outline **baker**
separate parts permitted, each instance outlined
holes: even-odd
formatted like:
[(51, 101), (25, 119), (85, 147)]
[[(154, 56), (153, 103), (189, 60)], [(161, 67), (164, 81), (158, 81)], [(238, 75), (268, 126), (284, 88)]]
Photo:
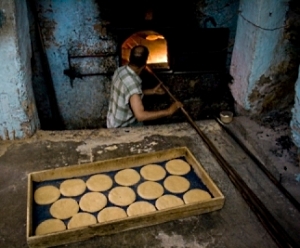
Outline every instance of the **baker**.
[(164, 94), (166, 92), (158, 85), (152, 89), (142, 90), (142, 80), (139, 76), (145, 67), (148, 59), (149, 51), (147, 47), (139, 45), (131, 49), (128, 65), (120, 66), (114, 73), (112, 80), (108, 112), (107, 115), (107, 128), (114, 128), (132, 126), (136, 126), (145, 121), (153, 120), (173, 115), (177, 110), (183, 106), (182, 103), (177, 101), (173, 103), (166, 109), (154, 111), (145, 111), (142, 101), (143, 94), (144, 95)]

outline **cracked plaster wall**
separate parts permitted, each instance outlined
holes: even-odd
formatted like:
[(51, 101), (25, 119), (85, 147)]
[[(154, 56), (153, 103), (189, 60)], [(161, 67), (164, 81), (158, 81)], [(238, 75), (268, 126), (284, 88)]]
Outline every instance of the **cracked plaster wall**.
[[(117, 64), (116, 57), (112, 56), (107, 61), (107, 57), (101, 58), (86, 57), (84, 58), (70, 58), (70, 64), (68, 60), (68, 52), (70, 56), (86, 56), (104, 53), (115, 53), (115, 44), (113, 40), (101, 38), (101, 22), (99, 22), (99, 12), (94, 1), (61, 1), (39, 0), (38, 5), (39, 21), (42, 31), (45, 46), (58, 106), (65, 128), (70, 129), (95, 128), (100, 126), (105, 123), (108, 101), (110, 74), (116, 67)], [(69, 69), (70, 66), (77, 67), (79, 74), (86, 74), (103, 73), (103, 75), (82, 77), (72, 80), (64, 74), (64, 70)], [(108, 71), (107, 67), (112, 69)]]
[(19, 0), (14, 1), (0, 1), (1, 22), (0, 27), (0, 55), (1, 59), (0, 68), (0, 80), (1, 84), (0, 91), (0, 138), (5, 140), (22, 138), (30, 136), (34, 133), (39, 126), (39, 122), (35, 105), (31, 82), (31, 64), (30, 66), (31, 51), (27, 13), (27, 9), (25, 1)]
[[(239, 9), (238, 28), (239, 31), (236, 36), (231, 65), (231, 74), (234, 78), (234, 82), (231, 87), (232, 93), (238, 105), (251, 113), (258, 113), (262, 111), (264, 107), (264, 98), (267, 98), (269, 94), (273, 94), (275, 85), (279, 83), (285, 83), (276, 81), (276, 73), (286, 72), (288, 57), (286, 53), (286, 42), (283, 38), (284, 32), (285, 18), (288, 8), (287, 1), (278, 1), (274, 0), (260, 1), (251, 1), (241, 0)], [(264, 80), (265, 85), (259, 85), (260, 80), (266, 78), (269, 80)], [(285, 67), (280, 70), (276, 69), (280, 66)]]

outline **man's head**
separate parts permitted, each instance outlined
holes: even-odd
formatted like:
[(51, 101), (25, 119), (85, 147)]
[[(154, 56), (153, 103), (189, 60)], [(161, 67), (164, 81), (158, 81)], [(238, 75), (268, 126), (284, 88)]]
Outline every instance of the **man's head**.
[(149, 53), (149, 51), (147, 47), (142, 45), (137, 45), (131, 49), (129, 60), (129, 64), (133, 66), (140, 67), (138, 68), (143, 67), (146, 65)]

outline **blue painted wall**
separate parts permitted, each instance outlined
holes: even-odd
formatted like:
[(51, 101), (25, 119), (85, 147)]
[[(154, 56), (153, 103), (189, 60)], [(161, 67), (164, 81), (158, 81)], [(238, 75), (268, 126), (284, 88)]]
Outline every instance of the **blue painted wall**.
[(25, 1), (21, 0), (14, 1), (0, 1), (1, 16), (0, 35), (0, 59), (1, 57), (0, 69), (0, 140), (17, 139), (31, 136), (39, 127), (39, 122), (36, 109), (35, 100), (33, 94), (32, 87), (30, 59), (31, 57), (31, 47), (29, 33), (29, 26), (27, 16), (27, 9)]
[[(118, 62), (116, 56), (101, 58), (72, 58), (69, 65), (68, 53), (72, 56), (78, 56), (93, 55), (101, 53), (116, 53), (116, 47), (115, 42), (111, 39), (102, 38), (101, 22), (99, 20), (99, 12), (97, 6), (94, 1), (52, 0), (39, 0), (39, 20), (42, 28), (43, 38), (50, 67), (54, 88), (59, 109), (61, 115), (66, 129), (77, 129), (101, 127), (101, 123), (105, 123), (106, 114), (108, 102), (108, 96), (110, 88), (110, 79), (111, 75), (105, 75), (117, 67)], [(79, 78), (75, 78), (71, 86), (71, 81), (69, 77), (64, 74), (64, 70), (69, 69), (71, 66), (75, 66), (79, 73), (84, 74), (104, 73), (104, 75)]]
[[(270, 94), (274, 96), (277, 90), (279, 95), (283, 82), (278, 81), (278, 75), (287, 69), (289, 59), (286, 53), (287, 42), (284, 38), (284, 32), (285, 18), (288, 8), (287, 2), (274, 0), (261, 1), (257, 0), (256, 1), (240, 0), (238, 24), (237, 28), (239, 31), (236, 36), (231, 65), (231, 73), (234, 78), (234, 83), (231, 88), (234, 97), (237, 103), (243, 108), (253, 114), (259, 114), (269, 106), (265, 106), (273, 101), (273, 106), (280, 105), (281, 97), (273, 97), (269, 99)], [(279, 102), (275, 103), (276, 99)]]

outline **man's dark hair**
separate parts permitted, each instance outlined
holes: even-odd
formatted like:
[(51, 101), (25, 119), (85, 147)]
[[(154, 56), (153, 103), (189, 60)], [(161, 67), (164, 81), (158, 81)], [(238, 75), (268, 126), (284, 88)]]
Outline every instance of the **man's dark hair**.
[(134, 47), (131, 50), (129, 59), (129, 63), (136, 66), (141, 67), (145, 65), (146, 65), (149, 53), (149, 51), (147, 47), (142, 45), (138, 45)]

